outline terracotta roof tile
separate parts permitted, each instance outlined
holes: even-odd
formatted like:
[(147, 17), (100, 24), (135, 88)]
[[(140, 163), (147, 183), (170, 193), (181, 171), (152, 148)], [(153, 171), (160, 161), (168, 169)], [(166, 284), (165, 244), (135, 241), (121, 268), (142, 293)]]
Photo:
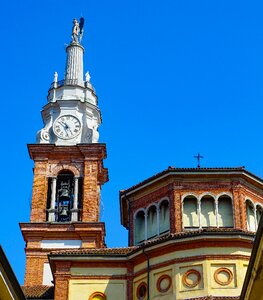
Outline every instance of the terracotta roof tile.
[(54, 299), (54, 287), (52, 286), (38, 285), (34, 285), (36, 286), (22, 286), (22, 289), (24, 293), (28, 299)]
[(217, 234), (219, 236), (220, 232), (222, 234), (244, 234), (248, 236), (252, 237), (256, 236), (254, 232), (249, 232), (237, 229), (231, 228), (203, 228), (205, 229), (189, 230), (185, 231), (171, 234), (169, 233), (163, 235), (149, 240), (144, 241), (140, 246), (144, 246), (161, 243), (167, 240), (174, 240), (187, 237), (192, 237), (197, 236)]
[(70, 249), (66, 249), (53, 251), (52, 250), (51, 255), (76, 255), (74, 254), (81, 255), (90, 255), (88, 256), (96, 255), (121, 256), (125, 256), (128, 254), (129, 254), (138, 248), (139, 247), (133, 246), (135, 247), (110, 248), (90, 248)]
[(240, 234), (245, 235), (250, 237), (254, 237), (255, 233), (231, 228), (203, 228), (205, 229), (189, 230), (173, 234), (167, 233), (149, 240), (147, 240), (137, 246), (130, 247), (116, 248), (101, 248), (97, 249), (93, 248), (68, 249), (64, 249), (53, 251), (51, 252), (50, 256), (69, 256), (73, 255), (73, 256), (77, 255), (86, 256), (100, 256), (98, 255), (107, 256), (115, 256), (119, 257), (122, 256), (124, 257), (133, 253), (139, 250), (143, 247), (145, 247), (161, 243), (166, 241), (173, 240), (178, 240), (182, 238), (189, 237), (200, 236), (207, 236), (217, 234), (219, 237), (219, 234), (224, 235), (233, 235)]
[(182, 173), (196, 173), (196, 174), (204, 172), (208, 173), (217, 172), (227, 173), (228, 172), (244, 172), (249, 175), (257, 179), (258, 180), (262, 181), (262, 178), (261, 178), (246, 170), (244, 166), (234, 167), (221, 167), (201, 168), (178, 168), (170, 166), (168, 168), (144, 180), (134, 185), (127, 189), (124, 189), (120, 191), (120, 195), (122, 195), (135, 189), (157, 178), (169, 173), (169, 172)]

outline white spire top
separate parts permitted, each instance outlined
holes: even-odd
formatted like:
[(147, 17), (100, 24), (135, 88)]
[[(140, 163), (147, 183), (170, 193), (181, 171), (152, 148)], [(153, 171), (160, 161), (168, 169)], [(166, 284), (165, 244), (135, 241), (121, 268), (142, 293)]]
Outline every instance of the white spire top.
[(82, 17), (79, 23), (75, 18), (73, 21), (72, 36), (72, 40), (66, 49), (67, 55), (65, 75), (64, 80), (58, 81), (58, 73), (55, 71), (53, 82), (48, 93), (48, 98), (49, 104), (43, 107), (42, 116), (44, 123), (44, 128), (39, 131), (37, 135), (37, 142), (60, 145), (75, 145), (81, 143), (97, 143), (99, 138), (98, 128), (101, 123), (101, 116), (96, 95), (95, 90), (90, 82), (90, 74), (87, 72), (84, 79), (83, 68), (83, 61), (84, 47), (80, 44), (82, 39), (84, 19)]

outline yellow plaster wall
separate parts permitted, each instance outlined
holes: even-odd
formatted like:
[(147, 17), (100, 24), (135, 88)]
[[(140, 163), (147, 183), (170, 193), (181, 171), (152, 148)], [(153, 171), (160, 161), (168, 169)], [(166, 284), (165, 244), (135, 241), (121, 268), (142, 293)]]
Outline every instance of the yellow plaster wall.
[(0, 267), (0, 299), (9, 300), (13, 300), (15, 296), (16, 295), (11, 293), (13, 292), (11, 292), (7, 282), (6, 281), (3, 275), (2, 274), (3, 270), (1, 270), (1, 265)]
[[(179, 263), (164, 267), (155, 269), (150, 272), (150, 299), (159, 300), (164, 299), (168, 300), (173, 299), (185, 299), (195, 297), (201, 297), (210, 295), (217, 296), (238, 296), (240, 295), (248, 263), (248, 260), (203, 260), (201, 261)], [(218, 284), (214, 277), (215, 271), (222, 268), (227, 268), (233, 274), (233, 278), (229, 284), (223, 285)], [(190, 270), (195, 270), (199, 272), (201, 276), (200, 281), (197, 285), (191, 288), (188, 287), (184, 284), (183, 279), (184, 274)], [(165, 274), (171, 277), (172, 285), (166, 292), (160, 292), (157, 288), (157, 282), (158, 278)], [(143, 273), (136, 277), (133, 284), (134, 290), (133, 300), (137, 300), (136, 293), (137, 288), (142, 281), (147, 282), (147, 274)], [(155, 265), (150, 264), (152, 268)], [(224, 279), (223, 275), (222, 279)]]
[(101, 292), (105, 294), (109, 300), (111, 299), (126, 300), (126, 280), (115, 280), (111, 279), (107, 280), (103, 279), (88, 279), (86, 280), (70, 280), (69, 285), (69, 296), (68, 300), (88, 300), (91, 295), (95, 292)]
[[(244, 255), (250, 257), (251, 251), (251, 249), (243, 248), (241, 248), (237, 249), (236, 247), (230, 248), (232, 247), (220, 247), (222, 248), (217, 247), (213, 248), (214, 247), (208, 247), (210, 248), (189, 249), (191, 250), (178, 251), (174, 252), (161, 256), (156, 257), (151, 259), (150, 262), (151, 265), (160, 264), (158, 263), (166, 262), (170, 260), (177, 259), (185, 257), (190, 257), (204, 255)], [(134, 271), (135, 273), (140, 271), (145, 268), (146, 268), (146, 262), (139, 264), (134, 267)]]
[(251, 274), (247, 288), (244, 296), (244, 300), (263, 300), (263, 291), (262, 293), (263, 287), (263, 267), (262, 269), (263, 263), (263, 237), (262, 235), (259, 245), (257, 249), (257, 254), (255, 260), (253, 264), (253, 270)]
[(70, 270), (71, 274), (74, 275), (97, 275), (101, 276), (106, 275), (106, 276), (119, 275), (126, 275), (127, 273), (127, 269), (125, 268), (102, 268), (104, 269), (98, 268), (80, 268), (72, 267)]

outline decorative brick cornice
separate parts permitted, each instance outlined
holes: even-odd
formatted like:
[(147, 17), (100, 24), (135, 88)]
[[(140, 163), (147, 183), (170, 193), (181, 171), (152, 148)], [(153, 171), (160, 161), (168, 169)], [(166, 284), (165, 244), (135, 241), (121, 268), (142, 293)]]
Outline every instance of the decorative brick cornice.
[(63, 239), (81, 239), (84, 237), (92, 236), (93, 240), (96, 236), (101, 237), (105, 237), (105, 226), (104, 222), (88, 222), (66, 223), (56, 223), (45, 222), (41, 223), (19, 223), (25, 241), (39, 241), (46, 238), (53, 239), (58, 239), (58, 234), (63, 232)]
[(167, 169), (150, 177), (147, 179), (127, 189), (120, 192), (120, 195), (127, 194), (140, 188), (147, 184), (152, 183), (165, 177), (169, 176), (173, 176), (178, 179), (179, 178), (210, 178), (215, 177), (222, 178), (245, 178), (249, 181), (253, 181), (255, 184), (260, 185), (263, 189), (263, 180), (257, 176), (252, 173), (248, 171), (243, 167), (218, 168), (180, 168), (168, 167)]
[(97, 160), (101, 160), (106, 158), (106, 145), (99, 143), (95, 143), (93, 144), (80, 144), (72, 146), (57, 146), (54, 144), (28, 144), (28, 149), (31, 159), (36, 160), (56, 159), (61, 158), (65, 159), (66, 158), (72, 159), (74, 158), (78, 158), (82, 157), (84, 159)]

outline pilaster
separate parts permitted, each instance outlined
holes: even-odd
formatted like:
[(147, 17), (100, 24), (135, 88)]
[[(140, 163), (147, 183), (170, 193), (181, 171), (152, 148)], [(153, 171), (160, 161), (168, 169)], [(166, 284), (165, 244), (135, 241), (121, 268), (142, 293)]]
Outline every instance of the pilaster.
[(46, 221), (46, 200), (45, 202), (47, 195), (47, 179), (46, 175), (47, 167), (47, 161), (45, 160), (41, 160), (39, 161), (35, 161), (34, 169), (34, 173), (33, 186), (32, 193), (31, 214), (30, 221), (33, 222), (41, 222)]
[(241, 189), (238, 187), (234, 187), (233, 190), (233, 209), (234, 223), (234, 227), (237, 229), (245, 229), (244, 225), (242, 203), (242, 196)]
[(98, 165), (97, 161), (86, 160), (84, 164), (84, 171), (83, 194), (83, 208), (82, 221), (85, 222), (98, 222), (99, 218), (99, 211), (100, 201), (99, 197), (98, 190), (99, 187), (97, 177), (98, 179)]
[[(174, 224), (171, 224), (171, 233), (180, 232), (182, 231), (182, 206), (181, 195), (180, 191), (176, 190), (174, 190), (173, 195), (173, 201), (170, 202), (172, 202), (174, 206), (173, 208), (174, 214), (173, 218)], [(172, 209), (170, 213), (172, 214)]]
[(63, 262), (56, 263), (56, 270), (54, 271), (55, 291), (54, 300), (68, 300), (69, 280), (71, 276), (70, 273), (70, 268), (71, 264), (72, 263), (63, 261)]

